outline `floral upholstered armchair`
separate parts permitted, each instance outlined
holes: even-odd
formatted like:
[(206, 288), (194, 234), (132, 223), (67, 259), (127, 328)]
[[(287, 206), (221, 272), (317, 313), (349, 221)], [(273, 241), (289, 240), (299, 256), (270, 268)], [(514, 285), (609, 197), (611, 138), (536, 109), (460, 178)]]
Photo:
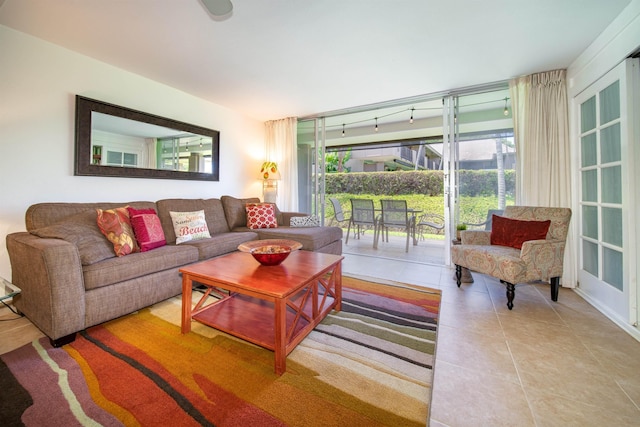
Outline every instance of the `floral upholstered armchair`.
[(491, 231), (462, 231), (461, 236), (461, 245), (451, 247), (452, 261), (456, 267), (456, 284), (460, 288), (462, 267), (497, 278), (506, 285), (507, 307), (512, 310), (515, 293), (515, 284), (526, 283), (536, 280), (549, 280), (551, 287), (551, 299), (557, 302), (560, 280), (563, 270), (564, 251), (571, 214), (570, 208), (556, 208), (521, 206), (507, 206), (503, 216), (493, 216), (493, 227)]

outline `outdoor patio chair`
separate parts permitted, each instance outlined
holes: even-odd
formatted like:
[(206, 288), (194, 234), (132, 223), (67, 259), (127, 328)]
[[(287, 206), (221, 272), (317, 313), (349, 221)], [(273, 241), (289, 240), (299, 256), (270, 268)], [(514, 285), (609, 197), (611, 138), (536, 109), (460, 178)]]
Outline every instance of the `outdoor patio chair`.
[(507, 306), (511, 311), (515, 294), (515, 285), (540, 280), (550, 281), (551, 301), (557, 301), (560, 281), (563, 271), (564, 252), (571, 214), (570, 208), (556, 208), (521, 206), (507, 206), (503, 216), (493, 216), (493, 227), (491, 231), (477, 230), (461, 231), (461, 244), (451, 247), (452, 261), (456, 268), (456, 283), (459, 288), (461, 284), (462, 267), (497, 278), (506, 286)]
[(473, 227), (479, 229), (485, 228), (483, 229), (489, 231), (490, 231), (492, 227), (492, 219), (494, 214), (499, 216), (503, 215), (504, 210), (498, 209), (490, 209), (487, 214), (487, 217), (485, 221), (480, 223), (464, 223), (469, 227)]
[(350, 220), (350, 213), (348, 210), (346, 213), (342, 210), (342, 206), (337, 198), (329, 198), (334, 210), (334, 216), (331, 220), (331, 224), (336, 224), (341, 227), (342, 227), (344, 223), (348, 223)]
[(373, 229), (374, 231), (373, 247), (377, 249), (378, 219), (374, 207), (373, 201), (370, 199), (351, 199), (351, 216), (349, 222), (345, 244), (348, 244), (349, 236), (352, 225), (353, 227), (355, 236), (359, 239), (366, 229)]
[(416, 231), (422, 240), (425, 240), (425, 234), (426, 230), (430, 229), (434, 230), (435, 234), (439, 234), (444, 231), (444, 217), (441, 215), (433, 213), (426, 213), (421, 215), (416, 224)]
[(384, 241), (386, 232), (386, 240), (388, 243), (388, 236), (389, 228), (393, 228), (400, 229), (406, 233), (406, 247), (405, 252), (408, 252), (410, 238), (414, 239), (412, 244), (417, 245), (416, 234), (416, 223), (415, 214), (409, 211), (406, 200), (381, 200), (382, 213), (380, 219), (378, 227), (378, 239), (381, 233)]

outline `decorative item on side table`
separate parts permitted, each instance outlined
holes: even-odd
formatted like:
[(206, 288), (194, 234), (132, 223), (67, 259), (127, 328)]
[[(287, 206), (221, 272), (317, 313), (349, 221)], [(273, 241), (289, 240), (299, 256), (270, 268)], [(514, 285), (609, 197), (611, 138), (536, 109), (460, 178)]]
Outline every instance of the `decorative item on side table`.
[(271, 203), (276, 203), (277, 196), (278, 190), (278, 182), (281, 178), (281, 176), (276, 162), (265, 161), (262, 165), (260, 172), (260, 176), (263, 181), (263, 196), (264, 202)]
[(461, 223), (456, 226), (456, 240), (461, 241), (461, 231), (467, 230), (467, 226), (465, 223)]
[(0, 278), (0, 302), (5, 306), (12, 312), (16, 314), (20, 314), (8, 304), (8, 300), (12, 299), (13, 297), (22, 291), (17, 287), (8, 281), (1, 277)]

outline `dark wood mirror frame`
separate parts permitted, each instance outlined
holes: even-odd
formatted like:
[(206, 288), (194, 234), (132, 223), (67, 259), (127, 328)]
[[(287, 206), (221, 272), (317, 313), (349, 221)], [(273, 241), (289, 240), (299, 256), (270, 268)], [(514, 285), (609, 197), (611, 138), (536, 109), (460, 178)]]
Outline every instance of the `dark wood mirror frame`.
[[(219, 181), (219, 131), (214, 130), (135, 110), (91, 99), (76, 95), (75, 163), (74, 176), (97, 176), (147, 178), (215, 181)], [(100, 165), (95, 165), (90, 162), (92, 150), (91, 145), (92, 121), (92, 112), (96, 112), (191, 133), (212, 137), (212, 173), (194, 172)]]

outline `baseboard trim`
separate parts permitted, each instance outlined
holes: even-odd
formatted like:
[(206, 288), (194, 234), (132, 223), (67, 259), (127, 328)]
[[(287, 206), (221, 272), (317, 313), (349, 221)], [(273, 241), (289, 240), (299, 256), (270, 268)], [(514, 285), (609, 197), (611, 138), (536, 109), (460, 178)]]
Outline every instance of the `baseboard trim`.
[(626, 332), (630, 334), (634, 338), (640, 342), (640, 329), (632, 325), (627, 323), (606, 307), (601, 304), (596, 300), (595, 300), (585, 293), (579, 288), (573, 288), (574, 293), (575, 292), (584, 299), (591, 305), (599, 311), (606, 317)]

